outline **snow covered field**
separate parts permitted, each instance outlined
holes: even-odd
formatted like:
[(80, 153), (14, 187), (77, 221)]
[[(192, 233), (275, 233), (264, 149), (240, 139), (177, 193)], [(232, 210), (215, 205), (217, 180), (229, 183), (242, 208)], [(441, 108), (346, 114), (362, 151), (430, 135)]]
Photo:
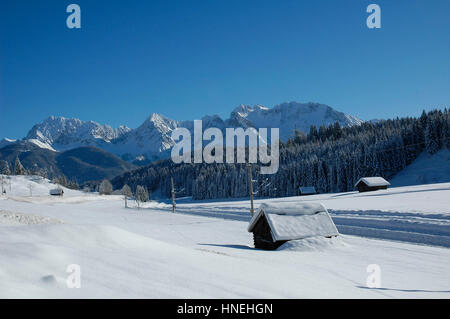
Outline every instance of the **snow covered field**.
[[(55, 187), (44, 180), (32, 180), (28, 177), (14, 177), (8, 195), (0, 197), (0, 297), (5, 298), (138, 298), (418, 298), (450, 298), (450, 183), (402, 187), (362, 194), (356, 192), (260, 200), (256, 200), (256, 207), (263, 202), (284, 202), (317, 201), (323, 203), (329, 210), (340, 232), (346, 234), (334, 239), (314, 238), (286, 243), (277, 251), (261, 251), (253, 248), (252, 235), (246, 232), (249, 218), (249, 201), (214, 201), (194, 202), (187, 199), (178, 201), (177, 214), (172, 214), (170, 204), (151, 202), (142, 209), (125, 209), (120, 196), (102, 196), (67, 190), (63, 199), (48, 196), (48, 189)], [(381, 288), (366, 288), (367, 268), (369, 264), (378, 264), (381, 270)], [(67, 288), (66, 279), (69, 275), (67, 266), (75, 263), (81, 267), (81, 289)], [(29, 183), (34, 183), (33, 196), (29, 196)]]

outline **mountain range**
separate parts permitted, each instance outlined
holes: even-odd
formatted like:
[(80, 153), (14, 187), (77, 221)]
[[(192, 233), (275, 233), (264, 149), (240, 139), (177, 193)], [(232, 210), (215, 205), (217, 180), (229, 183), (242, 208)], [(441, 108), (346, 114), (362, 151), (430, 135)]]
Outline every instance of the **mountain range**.
[[(34, 125), (22, 141), (26, 141), (44, 149), (60, 152), (87, 146), (93, 146), (113, 154), (127, 161), (142, 164), (168, 156), (171, 148), (175, 143), (171, 136), (173, 130), (180, 127), (184, 127), (193, 132), (194, 122), (190, 120), (179, 121), (170, 119), (154, 112), (143, 124), (133, 130), (125, 125), (115, 128), (92, 121), (82, 121), (78, 119), (51, 116), (38, 124)], [(260, 105), (251, 106), (241, 105), (232, 111), (229, 118), (224, 120), (218, 115), (210, 115), (202, 117), (203, 129), (215, 126), (224, 132), (227, 127), (241, 127), (245, 129), (252, 127), (256, 129), (278, 127), (280, 131), (280, 140), (285, 141), (294, 134), (296, 129), (307, 132), (311, 125), (319, 126), (323, 125), (327, 126), (336, 122), (343, 126), (360, 125), (363, 121), (353, 116), (342, 113), (324, 104), (310, 103), (286, 102), (270, 108)], [(5, 139), (0, 141), (0, 148), (20, 141)]]

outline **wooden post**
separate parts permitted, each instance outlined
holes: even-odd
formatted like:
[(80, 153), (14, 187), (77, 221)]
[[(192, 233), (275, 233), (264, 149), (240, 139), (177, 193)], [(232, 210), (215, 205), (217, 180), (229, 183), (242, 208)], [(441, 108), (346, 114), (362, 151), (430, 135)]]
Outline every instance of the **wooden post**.
[(176, 209), (175, 194), (173, 178), (171, 178), (171, 187), (172, 203), (172, 211), (174, 214)]
[(253, 195), (253, 185), (252, 172), (252, 168), (250, 164), (248, 164), (248, 168), (249, 184), (249, 189), (251, 205), (250, 212), (253, 217), (254, 212)]

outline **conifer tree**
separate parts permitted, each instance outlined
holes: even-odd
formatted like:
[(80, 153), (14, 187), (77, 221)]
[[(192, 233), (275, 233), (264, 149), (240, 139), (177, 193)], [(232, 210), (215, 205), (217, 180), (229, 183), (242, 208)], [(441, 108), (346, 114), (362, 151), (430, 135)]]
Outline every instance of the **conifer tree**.
[(16, 156), (15, 163), (15, 171), (14, 169), (15, 175), (24, 175), (26, 174), (26, 170), (25, 169), (20, 161), (21, 160), (17, 157)]
[(11, 172), (9, 167), (9, 163), (6, 161), (2, 161), (4, 160), (0, 161), (0, 174), (7, 175), (11, 175)]

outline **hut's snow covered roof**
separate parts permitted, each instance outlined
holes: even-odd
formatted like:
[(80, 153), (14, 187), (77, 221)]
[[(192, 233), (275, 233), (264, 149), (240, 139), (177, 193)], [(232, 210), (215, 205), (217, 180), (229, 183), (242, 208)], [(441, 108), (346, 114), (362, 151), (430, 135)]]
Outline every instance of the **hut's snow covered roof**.
[(308, 187), (301, 187), (299, 188), (301, 193), (304, 194), (315, 194), (316, 192), (315, 187), (311, 186), (306, 186)]
[(61, 195), (63, 193), (63, 189), (61, 188), (57, 188), (55, 189), (51, 189), (49, 192), (50, 195)]
[(355, 185), (355, 187), (361, 182), (365, 183), (366, 185), (370, 187), (383, 186), (388, 186), (391, 184), (383, 178), (381, 177), (363, 177), (362, 179), (361, 177)]
[(258, 212), (253, 216), (248, 227), (248, 231), (251, 232), (259, 219), (264, 215), (271, 229), (272, 237), (274, 241), (300, 239), (315, 236), (332, 236), (339, 235), (335, 225), (324, 206), (319, 203), (296, 203), (288, 203), (262, 204), (259, 208)]
[(315, 202), (280, 202), (276, 203), (262, 203), (258, 210), (265, 210), (263, 211), (270, 214), (291, 215), (310, 215), (314, 214), (318, 212), (327, 212), (327, 211), (323, 204)]

